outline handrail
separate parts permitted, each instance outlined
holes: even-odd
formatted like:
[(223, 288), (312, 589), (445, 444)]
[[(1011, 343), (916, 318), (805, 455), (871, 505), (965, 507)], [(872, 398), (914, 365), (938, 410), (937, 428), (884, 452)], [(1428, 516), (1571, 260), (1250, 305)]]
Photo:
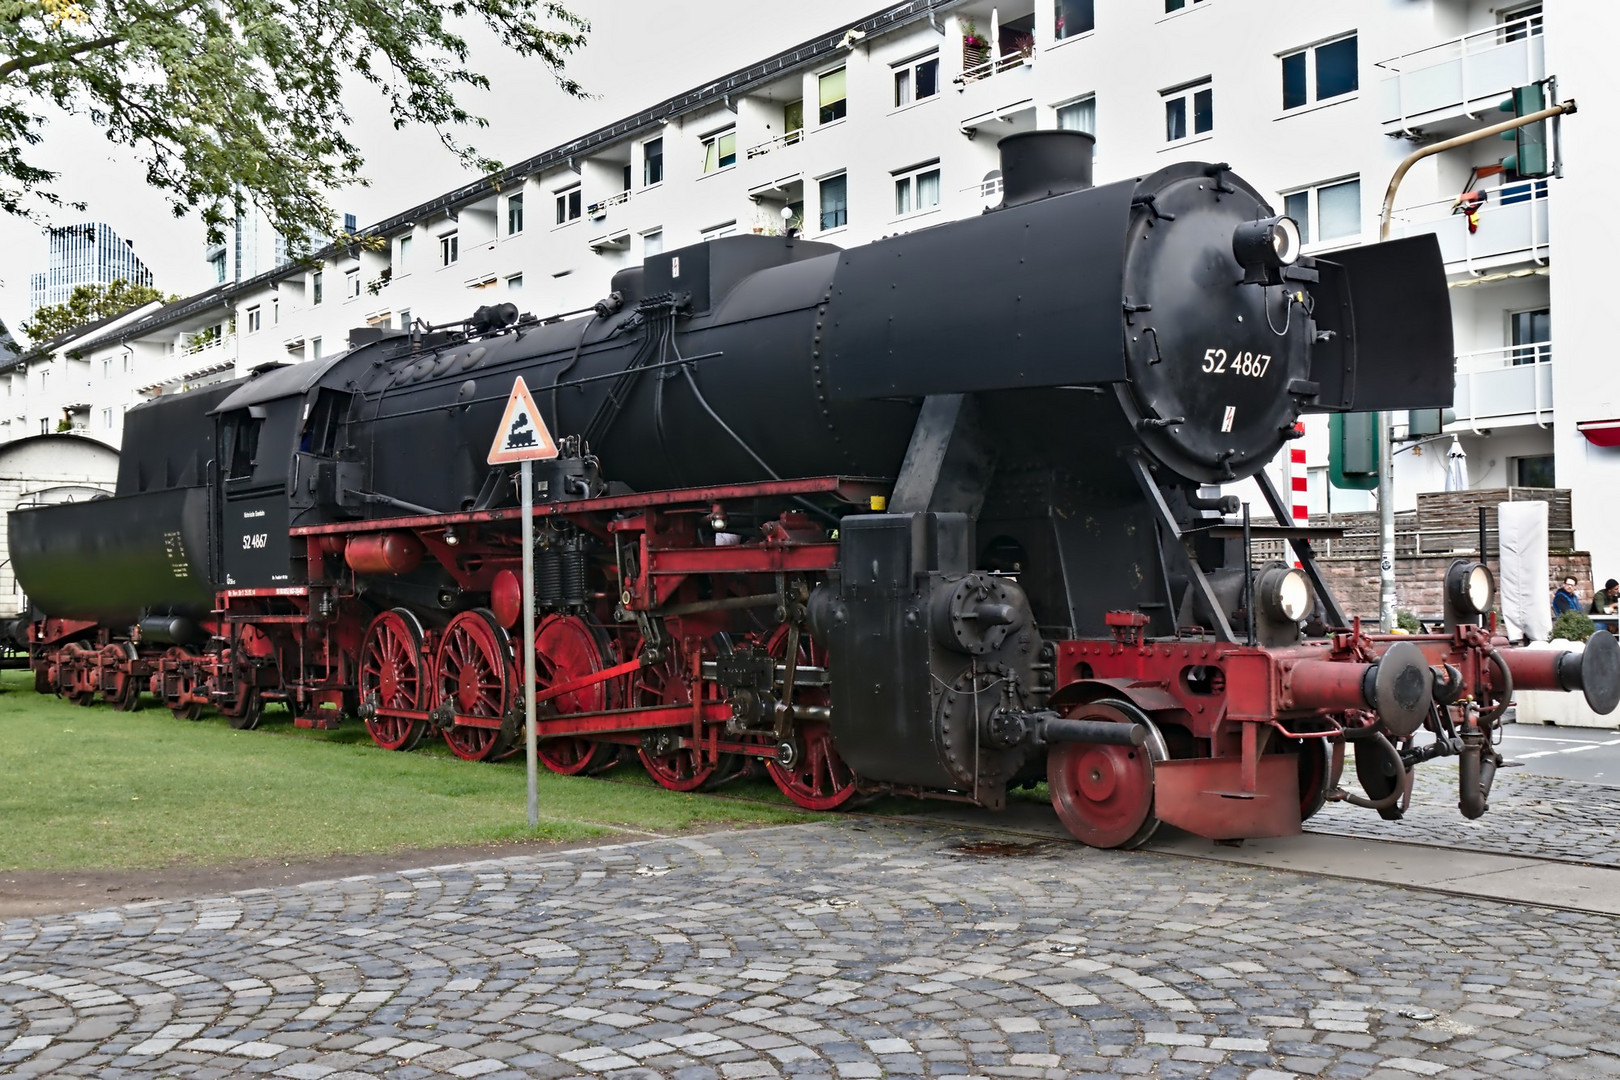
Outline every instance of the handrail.
[[(1458, 374), (1471, 374), (1533, 366), (1548, 363), (1552, 360), (1552, 340), (1513, 345), (1505, 345), (1494, 349), (1478, 350), (1457, 354), (1455, 358)], [(1529, 355), (1529, 359), (1522, 362), (1515, 362), (1515, 355)], [(1494, 365), (1489, 362), (1492, 357), (1502, 361)]]
[(983, 80), (1006, 71), (1035, 64), (1035, 53), (1026, 55), (1020, 51), (987, 60), (979, 64), (966, 68), (953, 80), (958, 86), (959, 92), (965, 88), (966, 84)]
[(586, 208), (587, 215), (593, 216), (613, 206), (624, 204), (630, 200), (633, 193), (631, 189), (626, 190), (593, 203)]
[[(1499, 187), (1483, 189), (1489, 197), (1478, 206), (1477, 211), (1481, 216), (1496, 213), (1522, 202), (1545, 200), (1549, 194), (1549, 185), (1545, 178), (1512, 182)], [(1452, 215), (1458, 205), (1458, 200), (1454, 197), (1414, 204), (1392, 211), (1393, 219), (1407, 224), (1443, 220)], [(1433, 216), (1413, 216), (1420, 211), (1434, 211)], [(1512, 201), (1504, 203), (1502, 199), (1503, 194), (1512, 197)]]
[[(1543, 36), (1540, 12), (1522, 18), (1496, 24), (1416, 50), (1376, 62), (1373, 66), (1389, 71), (1393, 74), (1404, 74), (1470, 55), (1468, 44), (1475, 39), (1489, 36), (1492, 40), (1492, 47)], [(1406, 68), (1397, 65), (1401, 61), (1453, 48), (1457, 50), (1456, 54)]]
[(802, 127), (749, 147), (745, 151), (745, 160), (769, 153), (776, 149), (796, 144), (804, 138), (806, 129)]

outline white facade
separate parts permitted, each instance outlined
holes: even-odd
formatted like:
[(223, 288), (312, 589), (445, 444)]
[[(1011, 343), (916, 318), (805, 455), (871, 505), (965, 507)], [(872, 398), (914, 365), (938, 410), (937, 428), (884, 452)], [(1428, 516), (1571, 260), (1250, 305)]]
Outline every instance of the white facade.
[[(975, 213), (998, 197), (996, 139), (1015, 130), (1077, 125), (1096, 133), (1098, 184), (1190, 159), (1223, 161), (1307, 225), (1308, 254), (1378, 239), (1383, 191), (1401, 159), (1420, 146), (1504, 119), (1496, 106), (1514, 87), (1556, 75), (1558, 98), (1578, 97), (1582, 111), (1561, 123), (1562, 178), (1513, 184), (1503, 173), (1472, 180), (1486, 194), (1474, 228), (1454, 208), (1475, 167), (1491, 167), (1513, 147), (1494, 138), (1436, 155), (1413, 167), (1397, 194), (1390, 235), (1437, 232), (1448, 262), (1459, 360), (1456, 418), (1443, 438), (1397, 455), (1397, 503), (1411, 507), (1418, 491), (1442, 488), (1451, 433), (1466, 450), (1472, 486), (1553, 482), (1575, 488), (1577, 543), (1592, 550), (1599, 577), (1620, 569), (1619, 523), (1603, 482), (1620, 476), (1620, 451), (1591, 447), (1574, 427), (1578, 421), (1620, 417), (1620, 376), (1601, 347), (1600, 261), (1616, 248), (1600, 213), (1618, 91), (1602, 66), (1591, 7), (1495, 4), (1479, 0), (1350, 0), (1332, 5), (1259, 0), (979, 0), (900, 4), (738, 73), (709, 72), (701, 87), (360, 231), (373, 239), (325, 253), (317, 267), (287, 267), (169, 308), (161, 319), (90, 342), (91, 369), (104, 354), (130, 355), (130, 377), (115, 376), (97, 390), (97, 408), (342, 349), (353, 326), (458, 322), (480, 305), (508, 300), (539, 316), (586, 307), (606, 293), (611, 273), (654, 252), (733, 232), (778, 231), (787, 220), (809, 237), (849, 245)], [(1326, 488), (1326, 424), (1312, 420), (1306, 438), (1311, 509), (1367, 509), (1370, 495)]]

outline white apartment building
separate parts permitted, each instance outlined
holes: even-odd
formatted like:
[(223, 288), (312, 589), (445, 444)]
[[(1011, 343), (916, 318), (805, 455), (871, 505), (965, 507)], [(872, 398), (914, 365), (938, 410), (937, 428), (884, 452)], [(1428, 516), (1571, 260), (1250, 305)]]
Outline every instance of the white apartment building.
[[(105, 376), (91, 387), (91, 434), (117, 443), (127, 403), (343, 348), (351, 327), (460, 321), (480, 305), (508, 300), (539, 316), (584, 308), (606, 293), (611, 274), (650, 253), (733, 233), (788, 228), (845, 246), (974, 214), (998, 199), (997, 139), (1030, 128), (1079, 127), (1097, 135), (1096, 181), (1103, 184), (1188, 159), (1225, 161), (1303, 224), (1310, 254), (1377, 240), (1383, 191), (1399, 162), (1418, 147), (1504, 119), (1496, 107), (1514, 87), (1555, 77), (1557, 99), (1578, 98), (1580, 113), (1560, 122), (1561, 177), (1527, 182), (1493, 168), (1513, 147), (1494, 138), (1440, 153), (1413, 167), (1397, 194), (1390, 235), (1437, 232), (1448, 264), (1459, 354), (1455, 416), (1443, 438), (1397, 454), (1397, 504), (1411, 507), (1418, 491), (1442, 489), (1450, 435), (1466, 450), (1472, 487), (1554, 484), (1575, 488), (1577, 544), (1593, 551), (1599, 577), (1620, 572), (1620, 514), (1605, 488), (1620, 478), (1620, 451), (1600, 445), (1620, 436), (1620, 373), (1608, 358), (1599, 260), (1618, 248), (1603, 213), (1620, 91), (1605, 69), (1591, 5), (1445, 0), (1346, 0), (1333, 4), (1246, 0), (912, 0), (731, 73), (715, 73), (699, 87), (360, 230), (363, 241), (202, 294), (75, 345), (84, 360), (35, 358), (26, 377), (10, 373), (13, 433), (31, 433), (62, 406), (31, 382), (38, 364), (85, 363)], [(1313, 510), (1366, 508), (1370, 495), (1327, 489), (1325, 422), (1308, 427), (1308, 502)], [(1485, 193), (1473, 226), (1455, 205), (1468, 188)]]

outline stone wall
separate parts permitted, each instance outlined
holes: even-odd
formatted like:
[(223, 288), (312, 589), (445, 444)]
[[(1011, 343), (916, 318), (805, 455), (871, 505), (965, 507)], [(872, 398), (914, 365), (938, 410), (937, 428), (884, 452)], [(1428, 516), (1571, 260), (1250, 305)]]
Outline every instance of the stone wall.
[[(1396, 605), (1398, 610), (1409, 610), (1423, 620), (1440, 619), (1443, 615), (1443, 586), (1445, 572), (1456, 555), (1434, 556), (1398, 556), (1396, 560)], [(1379, 611), (1379, 567), (1377, 558), (1328, 558), (1317, 561), (1325, 580), (1343, 608), (1348, 619), (1359, 615), (1364, 621), (1376, 623)], [(1551, 575), (1547, 590), (1549, 603), (1556, 585), (1566, 577), (1575, 577), (1584, 606), (1590, 602), (1593, 591), (1591, 558), (1588, 552), (1553, 552), (1549, 555)], [(1500, 574), (1496, 558), (1487, 561), (1493, 574)]]

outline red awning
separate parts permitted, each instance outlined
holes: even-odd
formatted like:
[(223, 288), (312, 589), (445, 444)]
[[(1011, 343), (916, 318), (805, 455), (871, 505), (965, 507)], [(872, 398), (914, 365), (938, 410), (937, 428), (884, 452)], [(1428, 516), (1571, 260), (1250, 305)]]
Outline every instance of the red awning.
[(1577, 429), (1593, 445), (1609, 448), (1620, 447), (1620, 418), (1577, 422)]

